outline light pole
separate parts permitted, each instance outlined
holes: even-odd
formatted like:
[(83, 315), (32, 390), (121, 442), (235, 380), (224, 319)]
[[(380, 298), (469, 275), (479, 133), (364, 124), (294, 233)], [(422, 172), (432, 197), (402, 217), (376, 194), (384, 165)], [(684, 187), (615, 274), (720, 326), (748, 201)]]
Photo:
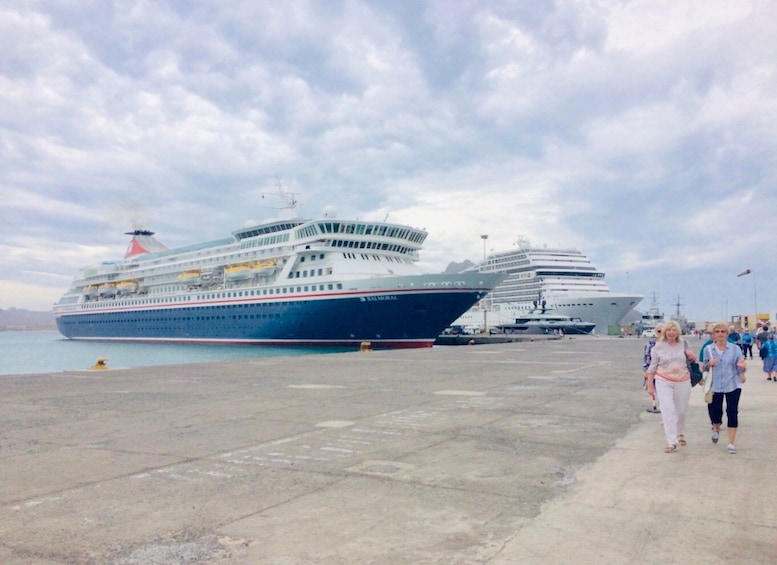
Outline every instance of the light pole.
[[(755, 313), (754, 311), (755, 319), (755, 327), (757, 327), (758, 321), (757, 295), (757, 290), (755, 277), (753, 274), (753, 285), (754, 305)], [(736, 276), (738, 277), (747, 276), (754, 272), (749, 268)]]
[[(483, 305), (483, 334), (488, 333), (487, 324), (487, 304), (484, 296)], [(480, 236), (483, 241), (483, 262), (481, 270), (485, 271), (486, 263), (486, 241), (488, 238), (488, 234), (483, 234)]]

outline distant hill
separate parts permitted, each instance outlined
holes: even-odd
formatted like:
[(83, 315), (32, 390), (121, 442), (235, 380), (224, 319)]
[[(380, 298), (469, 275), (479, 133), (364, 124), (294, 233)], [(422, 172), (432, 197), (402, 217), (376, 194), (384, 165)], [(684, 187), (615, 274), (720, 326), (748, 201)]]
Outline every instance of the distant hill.
[(465, 260), (461, 262), (453, 262), (449, 263), (444, 272), (444, 273), (448, 274), (452, 274), (459, 273), (475, 265), (475, 264), (468, 260)]
[(21, 309), (11, 308), (6, 310), (0, 309), (0, 331), (49, 330), (56, 330), (56, 324), (53, 312), (44, 312), (32, 311)]

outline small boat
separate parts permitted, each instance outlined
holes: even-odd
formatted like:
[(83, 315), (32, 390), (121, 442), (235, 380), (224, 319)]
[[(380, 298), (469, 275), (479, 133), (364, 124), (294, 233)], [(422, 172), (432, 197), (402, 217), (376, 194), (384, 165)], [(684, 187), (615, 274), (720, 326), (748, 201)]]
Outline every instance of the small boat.
[(83, 292), (85, 296), (89, 298), (93, 298), (98, 296), (98, 293), (99, 285), (89, 285), (85, 287)]
[(590, 334), (597, 325), (592, 322), (586, 322), (581, 319), (559, 314), (544, 312), (531, 312), (524, 316), (516, 318), (514, 323), (502, 324), (495, 326), (500, 333), (513, 334), (519, 333), (539, 335), (558, 334)]
[(202, 274), (200, 270), (189, 270), (185, 271), (178, 275), (178, 280), (187, 285), (194, 286), (200, 284), (202, 278)]
[(254, 274), (262, 276), (270, 274), (274, 272), (277, 268), (277, 264), (275, 260), (266, 260), (258, 263), (254, 265), (252, 269)]
[(253, 278), (255, 274), (253, 268), (253, 264), (248, 263), (246, 264), (241, 264), (229, 266), (225, 269), (224, 277), (229, 281), (238, 281), (247, 280)]
[(117, 294), (117, 290), (116, 283), (111, 282), (102, 284), (98, 288), (98, 295), (101, 297), (112, 297)]
[(125, 280), (117, 283), (116, 286), (117, 294), (121, 295), (132, 294), (138, 290), (139, 284), (137, 280)]

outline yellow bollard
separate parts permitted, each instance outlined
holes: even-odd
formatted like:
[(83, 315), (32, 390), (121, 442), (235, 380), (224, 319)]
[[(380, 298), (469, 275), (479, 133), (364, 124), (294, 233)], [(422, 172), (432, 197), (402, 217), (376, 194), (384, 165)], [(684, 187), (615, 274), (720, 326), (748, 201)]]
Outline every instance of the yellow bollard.
[(108, 359), (107, 357), (98, 357), (94, 366), (90, 367), (90, 370), (103, 370), (108, 369), (107, 363)]
[(367, 341), (365, 341), (360, 343), (360, 352), (370, 352), (372, 351), (371, 346), (371, 342)]

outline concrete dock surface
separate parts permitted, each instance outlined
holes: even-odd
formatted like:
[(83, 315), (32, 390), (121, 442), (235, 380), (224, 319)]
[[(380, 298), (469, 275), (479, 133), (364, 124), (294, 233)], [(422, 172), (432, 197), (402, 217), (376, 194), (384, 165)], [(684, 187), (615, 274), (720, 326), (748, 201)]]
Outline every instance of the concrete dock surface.
[(7, 564), (354, 564), (540, 564), (777, 563), (777, 383), (766, 382), (758, 359), (751, 362), (742, 396), (736, 455), (727, 454), (725, 420), (719, 444), (711, 444), (708, 418), (700, 389), (693, 389), (686, 432), (687, 446), (665, 455), (661, 416), (645, 411), (652, 403), (642, 388), (641, 362), (644, 339), (584, 336), (561, 340), (394, 351), (358, 352), (200, 364), (0, 377), (0, 563)]

